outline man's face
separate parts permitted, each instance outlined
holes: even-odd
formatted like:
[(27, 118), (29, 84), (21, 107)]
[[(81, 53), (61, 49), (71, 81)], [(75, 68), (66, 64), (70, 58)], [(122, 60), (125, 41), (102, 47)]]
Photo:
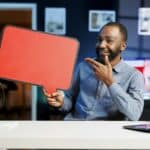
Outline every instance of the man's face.
[(113, 26), (107, 26), (105, 27), (104, 27), (100, 33), (99, 32), (98, 39), (96, 45), (96, 51), (98, 59), (101, 63), (104, 63), (104, 57), (107, 55), (109, 59), (109, 61), (115, 60), (118, 57), (120, 57), (120, 54), (123, 49), (124, 51), (124, 46), (123, 46), (125, 42), (123, 39), (122, 35), (117, 27)]

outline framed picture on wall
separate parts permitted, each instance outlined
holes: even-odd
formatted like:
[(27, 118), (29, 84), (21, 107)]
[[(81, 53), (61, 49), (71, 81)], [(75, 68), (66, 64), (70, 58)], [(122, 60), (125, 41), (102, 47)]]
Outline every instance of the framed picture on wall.
[(101, 28), (102, 26), (109, 22), (114, 22), (116, 19), (116, 15), (115, 11), (105, 10), (100, 11), (102, 10), (90, 10), (89, 13), (89, 31), (96, 32), (98, 32)]
[(66, 9), (64, 8), (45, 8), (45, 32), (55, 34), (62, 35), (66, 34)]
[(138, 25), (138, 34), (141, 35), (150, 35), (150, 8), (146, 8), (142, 7), (144, 8), (139, 8), (139, 12)]

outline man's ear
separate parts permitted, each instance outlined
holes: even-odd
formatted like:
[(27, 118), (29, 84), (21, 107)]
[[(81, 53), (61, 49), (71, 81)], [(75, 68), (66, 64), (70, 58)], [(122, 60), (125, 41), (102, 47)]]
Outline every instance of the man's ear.
[(121, 45), (121, 52), (125, 50), (127, 46), (127, 43), (126, 42), (122, 42)]

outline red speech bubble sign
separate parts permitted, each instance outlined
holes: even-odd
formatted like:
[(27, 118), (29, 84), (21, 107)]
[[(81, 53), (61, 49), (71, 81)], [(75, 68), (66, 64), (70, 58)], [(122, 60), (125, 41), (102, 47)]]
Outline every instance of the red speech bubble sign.
[(70, 86), (73, 71), (76, 59), (79, 43), (76, 39), (65, 37), (53, 35), (35, 31), (30, 30), (18, 27), (10, 26), (6, 26), (3, 32), (2, 41), (0, 51), (0, 77), (2, 78), (31, 83), (36, 85), (40, 85), (44, 87), (49, 93), (54, 92), (57, 88), (62, 89), (68, 89)]

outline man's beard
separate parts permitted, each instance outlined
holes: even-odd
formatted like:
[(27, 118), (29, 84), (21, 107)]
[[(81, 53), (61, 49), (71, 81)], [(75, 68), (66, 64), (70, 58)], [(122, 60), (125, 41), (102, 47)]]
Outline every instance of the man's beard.
[[(120, 53), (121, 52), (119, 48), (114, 52), (113, 52), (109, 50), (109, 54), (108, 57), (109, 61), (111, 61), (115, 59)], [(103, 58), (100, 54), (100, 52), (105, 50), (102, 49), (96, 49), (97, 59), (96, 60), (101, 63), (104, 64), (105, 64), (105, 61), (104, 56)]]

